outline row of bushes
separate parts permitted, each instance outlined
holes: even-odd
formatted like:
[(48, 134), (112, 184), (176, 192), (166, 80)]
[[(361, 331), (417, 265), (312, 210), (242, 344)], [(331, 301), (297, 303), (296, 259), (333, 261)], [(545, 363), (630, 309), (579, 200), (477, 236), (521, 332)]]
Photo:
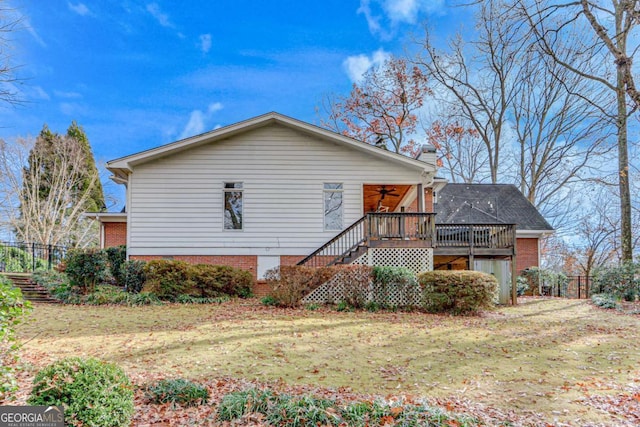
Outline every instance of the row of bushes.
[(436, 271), (420, 273), (417, 277), (408, 269), (399, 267), (376, 267), (352, 265), (348, 266), (316, 268), (300, 266), (282, 266), (267, 273), (267, 280), (271, 290), (265, 301), (271, 304), (287, 307), (297, 307), (303, 302), (303, 298), (311, 293), (321, 285), (328, 283), (326, 303), (343, 304), (356, 308), (364, 308), (373, 304), (380, 307), (393, 308), (398, 306), (406, 308), (420, 308), (430, 312), (448, 312), (459, 314), (474, 312), (492, 306), (497, 290), (497, 281), (495, 277), (484, 273), (471, 271)]
[[(469, 417), (447, 413), (437, 408), (418, 403), (408, 403), (401, 400), (391, 403), (383, 401), (362, 401), (341, 405), (332, 399), (324, 399), (309, 395), (293, 396), (253, 388), (243, 391), (229, 393), (222, 397), (217, 409), (216, 420), (220, 422), (234, 422), (250, 414), (259, 415), (268, 425), (281, 426), (322, 426), (417, 425), (442, 426), (459, 425), (479, 425), (478, 421)], [(38, 372), (28, 401), (29, 405), (63, 406), (65, 414), (65, 422), (70, 425), (115, 426), (129, 426), (134, 412), (134, 390), (130, 380), (120, 367), (94, 359), (69, 358), (58, 361)], [(184, 379), (160, 380), (144, 387), (145, 396), (152, 403), (161, 404), (172, 403), (186, 407), (207, 404), (210, 397), (209, 391), (201, 385)]]
[(408, 403), (401, 400), (391, 403), (380, 400), (368, 401), (357, 401), (342, 406), (333, 399), (319, 398), (311, 395), (293, 396), (253, 388), (249, 390), (229, 393), (222, 398), (217, 411), (217, 420), (222, 421), (233, 422), (251, 414), (260, 415), (267, 425), (290, 427), (297, 426), (389, 426), (393, 425), (404, 426), (463, 426), (480, 425), (479, 421), (474, 418), (448, 413), (426, 404)]
[(37, 271), (33, 277), (35, 282), (46, 287), (54, 297), (68, 303), (82, 303), (93, 304), (106, 303), (135, 305), (152, 304), (163, 301), (187, 302), (191, 303), (219, 301), (220, 299), (237, 296), (242, 298), (250, 296), (253, 288), (253, 277), (250, 272), (228, 266), (199, 264), (193, 265), (182, 261), (166, 260), (158, 260), (147, 262), (136, 260), (126, 260), (126, 248), (122, 246), (103, 250), (78, 250), (70, 251), (62, 268), (63, 272), (49, 271)]

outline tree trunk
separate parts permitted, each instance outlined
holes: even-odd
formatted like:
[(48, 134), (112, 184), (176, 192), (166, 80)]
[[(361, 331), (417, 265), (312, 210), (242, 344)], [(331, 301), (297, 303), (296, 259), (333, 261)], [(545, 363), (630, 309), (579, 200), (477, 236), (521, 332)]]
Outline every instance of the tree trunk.
[(626, 89), (623, 72), (618, 68), (617, 75), (617, 91), (616, 89), (618, 116), (617, 124), (618, 132), (618, 169), (621, 215), (621, 238), (622, 262), (633, 261), (632, 238), (631, 201), (630, 193), (629, 172), (627, 121)]

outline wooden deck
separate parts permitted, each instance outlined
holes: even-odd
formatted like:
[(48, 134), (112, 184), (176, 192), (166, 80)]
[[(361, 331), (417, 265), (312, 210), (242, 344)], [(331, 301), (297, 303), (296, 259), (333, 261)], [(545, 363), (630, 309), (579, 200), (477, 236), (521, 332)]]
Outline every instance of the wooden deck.
[(369, 247), (410, 248), (425, 247), (434, 249), (434, 255), (465, 256), (515, 256), (515, 224), (435, 224), (435, 213), (369, 213), (299, 263), (299, 265), (320, 266), (348, 263), (354, 260), (354, 256)]

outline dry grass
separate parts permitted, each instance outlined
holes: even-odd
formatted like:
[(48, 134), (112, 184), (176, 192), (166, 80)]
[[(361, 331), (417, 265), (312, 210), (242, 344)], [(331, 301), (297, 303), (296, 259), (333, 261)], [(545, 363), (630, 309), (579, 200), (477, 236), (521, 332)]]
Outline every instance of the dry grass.
[(546, 421), (582, 425), (592, 423), (615, 425), (621, 419), (580, 402), (588, 395), (613, 394), (640, 385), (640, 318), (597, 309), (582, 300), (528, 300), (519, 306), (502, 308), (479, 317), (453, 317), (408, 313), (341, 313), (333, 311), (282, 310), (260, 306), (256, 301), (240, 301), (222, 305), (141, 307), (137, 308), (36, 305), (30, 320), (18, 329), (24, 343), (22, 357), (37, 367), (59, 358), (72, 355), (93, 356), (116, 362), (133, 374), (158, 373), (195, 379), (225, 376), (264, 380), (282, 379), (291, 384), (312, 384), (333, 387), (349, 387), (356, 392), (383, 394), (411, 394), (442, 398), (463, 398), (520, 414), (541, 413)]

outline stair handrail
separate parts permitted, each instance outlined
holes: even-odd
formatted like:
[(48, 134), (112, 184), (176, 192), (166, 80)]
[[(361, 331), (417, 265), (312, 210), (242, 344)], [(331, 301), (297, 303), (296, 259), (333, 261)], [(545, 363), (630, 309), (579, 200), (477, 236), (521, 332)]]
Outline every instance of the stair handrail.
[[(323, 262), (321, 266), (326, 266), (333, 265), (336, 261), (345, 256), (351, 251), (366, 242), (368, 237), (365, 231), (368, 228), (363, 224), (368, 220), (368, 215), (365, 215), (359, 219), (347, 228), (299, 262), (296, 264), (301, 266), (310, 264), (316, 266), (314, 261), (320, 257), (333, 257), (327, 262)], [(321, 255), (332, 247), (342, 249), (328, 255)], [(350, 233), (355, 232), (355, 236)]]

